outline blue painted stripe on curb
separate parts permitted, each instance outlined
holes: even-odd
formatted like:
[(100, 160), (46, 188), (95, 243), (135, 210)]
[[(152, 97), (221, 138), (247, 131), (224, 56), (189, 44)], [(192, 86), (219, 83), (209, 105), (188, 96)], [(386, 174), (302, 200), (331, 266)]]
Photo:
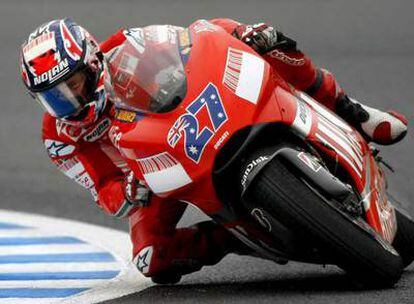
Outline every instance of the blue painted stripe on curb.
[(79, 272), (44, 272), (22, 273), (0, 273), (0, 281), (24, 281), (53, 280), (82, 280), (105, 279), (110, 279), (116, 277), (121, 271), (81, 271)]
[(71, 296), (87, 290), (90, 288), (54, 288), (56, 289), (48, 288), (14, 288), (12, 289), (0, 289), (0, 298), (61, 298)]
[(4, 222), (0, 222), (0, 229), (27, 229), (31, 227), (22, 226), (22, 225), (8, 223)]
[(44, 244), (42, 245), (53, 244), (84, 244), (85, 242), (81, 240), (74, 237), (0, 237), (0, 246), (11, 246), (18, 245), (16, 246), (25, 245), (37, 245)]
[(115, 261), (114, 257), (110, 253), (104, 252), (94, 252), (90, 253), (81, 253), (59, 254), (47, 254), (25, 255), (0, 255), (0, 264), (11, 264), (15, 263), (19, 264), (28, 263), (48, 263), (71, 262), (76, 262), (80, 263), (85, 262), (110, 262)]

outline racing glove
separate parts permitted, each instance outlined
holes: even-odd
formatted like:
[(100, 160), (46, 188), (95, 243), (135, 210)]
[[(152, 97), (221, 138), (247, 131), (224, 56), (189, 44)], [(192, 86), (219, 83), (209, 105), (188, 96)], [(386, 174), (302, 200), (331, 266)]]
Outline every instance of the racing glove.
[(280, 32), (271, 27), (264, 23), (260, 23), (258, 24), (250, 25), (246, 25), (242, 24), (237, 26), (233, 31), (233, 35), (237, 38), (253, 48), (257, 52), (262, 55), (267, 53), (275, 49), (286, 50), (296, 50), (296, 41), (293, 40), (285, 36)]
[(144, 181), (138, 180), (132, 170), (125, 177), (125, 197), (130, 204), (142, 207), (148, 206), (150, 199), (151, 195), (151, 191), (147, 187)]

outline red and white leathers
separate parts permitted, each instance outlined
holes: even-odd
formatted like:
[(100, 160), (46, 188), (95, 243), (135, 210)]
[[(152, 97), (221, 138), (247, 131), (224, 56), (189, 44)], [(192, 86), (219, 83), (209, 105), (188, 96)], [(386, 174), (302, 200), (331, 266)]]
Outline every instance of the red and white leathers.
[[(109, 139), (108, 131), (111, 127), (113, 116), (113, 105), (109, 103), (103, 114), (97, 122), (86, 128), (75, 127), (60, 121), (48, 114), (44, 114), (43, 123), (43, 140), (50, 158), (57, 166), (59, 170), (85, 188), (90, 190), (95, 201), (106, 213), (118, 217), (129, 217), (135, 262), (139, 270), (147, 276), (159, 276), (159, 282), (163, 282), (163, 275), (168, 274), (185, 274), (199, 269), (204, 265), (212, 265), (218, 262), (229, 252), (240, 248), (238, 242), (228, 231), (209, 220), (187, 228), (176, 229), (176, 225), (184, 213), (187, 204), (177, 201), (168, 201), (152, 195), (148, 206), (140, 207), (129, 202), (126, 196), (125, 176), (129, 171), (127, 163)], [(180, 276), (171, 280), (179, 280)]]
[(112, 104), (108, 103), (101, 117), (94, 123), (86, 127), (80, 127), (71, 125), (57, 119), (46, 113), (44, 114), (42, 135), (44, 143), (50, 158), (57, 166), (59, 170), (85, 188), (90, 190), (95, 201), (105, 212), (118, 217), (123, 217), (127, 216), (134, 206), (127, 201), (124, 196), (124, 176), (128, 169), (127, 163), (121, 156), (118, 151), (112, 144), (108, 136), (108, 131), (111, 127), (113, 114)]
[[(133, 244), (133, 258), (138, 268), (145, 276), (161, 278), (156, 281), (161, 282), (172, 273), (177, 274), (185, 274), (199, 269), (204, 265), (215, 264), (229, 252), (241, 250), (242, 245), (223, 228), (210, 221), (186, 228), (175, 228), (187, 205), (182, 202), (168, 200), (152, 195), (148, 206), (139, 207), (130, 203), (125, 196), (125, 174), (129, 171), (127, 162), (109, 141), (108, 134), (113, 116), (112, 104), (108, 103), (106, 110), (97, 122), (86, 128), (76, 128), (57, 120), (45, 113), (43, 128), (43, 139), (51, 159), (63, 173), (91, 191), (98, 205), (108, 213), (121, 217), (129, 216), (131, 240)], [(309, 58), (298, 50), (280, 50), (276, 48), (263, 56), (278, 72), (286, 80), (297, 89), (306, 91), (323, 104), (334, 110), (336, 101), (343, 92), (332, 74), (324, 70), (317, 69)], [(127, 31), (121, 29), (100, 45), (108, 60), (115, 49), (125, 41)], [(228, 19), (216, 19), (211, 22), (224, 28), (231, 35), (239, 23)]]
[(351, 124), (364, 136), (366, 140), (385, 145), (393, 144), (404, 138), (407, 132), (407, 119), (401, 114), (394, 111), (384, 112), (367, 106), (354, 99), (348, 97), (330, 72), (324, 69), (317, 69), (309, 58), (296, 48), (296, 42), (270, 27), (262, 23), (251, 26), (241, 24), (229, 19), (222, 19), (215, 22), (225, 28), (235, 36), (254, 48), (258, 52), (263, 55), (264, 59), (271, 64), (282, 77), (297, 89), (307, 93)]

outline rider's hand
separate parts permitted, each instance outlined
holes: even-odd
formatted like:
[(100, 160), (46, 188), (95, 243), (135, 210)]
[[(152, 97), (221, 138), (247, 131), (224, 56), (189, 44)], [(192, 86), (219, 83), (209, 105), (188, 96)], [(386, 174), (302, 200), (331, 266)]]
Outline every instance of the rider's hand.
[(232, 34), (239, 39), (251, 47), (257, 52), (262, 55), (267, 53), (275, 49), (278, 49), (284, 51), (296, 51), (296, 41), (292, 40), (293, 39), (287, 37), (282, 33), (264, 23), (260, 23), (253, 25), (246, 25), (242, 24), (236, 27)]
[(256, 51), (261, 54), (265, 53), (273, 47), (273, 43), (277, 41), (277, 34), (275, 30), (271, 27), (264, 23), (257, 24), (251, 25), (246, 25), (242, 24), (236, 27), (233, 33), (234, 36), (253, 48)]
[(150, 191), (146, 186), (143, 181), (136, 179), (134, 174), (132, 170), (126, 175), (125, 180), (125, 195), (127, 200), (132, 204), (144, 207), (144, 206), (148, 206), (150, 199), (151, 192)]

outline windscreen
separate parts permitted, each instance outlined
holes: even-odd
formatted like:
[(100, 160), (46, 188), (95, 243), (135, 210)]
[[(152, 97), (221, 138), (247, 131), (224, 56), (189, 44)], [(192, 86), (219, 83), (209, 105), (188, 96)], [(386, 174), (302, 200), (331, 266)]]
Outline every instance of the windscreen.
[(181, 58), (179, 40), (180, 32), (185, 30), (180, 28), (168, 26), (153, 26), (140, 29), (132, 29), (125, 32), (127, 40), (110, 55), (108, 60), (111, 73), (114, 91), (117, 97), (116, 106), (120, 108), (143, 112), (148, 112), (159, 113), (171, 111), (184, 99), (186, 92), (186, 76), (184, 72), (184, 67)]

